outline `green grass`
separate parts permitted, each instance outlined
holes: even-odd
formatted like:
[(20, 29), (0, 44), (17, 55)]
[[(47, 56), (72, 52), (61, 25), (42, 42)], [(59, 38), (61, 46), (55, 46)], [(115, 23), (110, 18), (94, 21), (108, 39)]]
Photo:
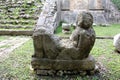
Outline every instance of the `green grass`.
[(3, 45), (5, 46), (0, 46), (0, 48), (8, 48), (12, 45)]
[(19, 48), (12, 52), (9, 58), (0, 63), (0, 80), (3, 76), (3, 78), (12, 80), (34, 80), (34, 76), (32, 71), (30, 70), (31, 60), (31, 55), (34, 53), (33, 48), (32, 40), (29, 41), (25, 44)]
[(120, 54), (119, 54), (114, 51), (115, 49), (113, 45), (113, 40), (96, 40), (95, 46), (94, 47), (91, 52), (92, 54), (95, 58), (97, 62), (101, 62), (106, 68), (108, 70), (108, 74), (107, 72), (104, 76), (110, 79), (111, 80), (116, 80), (120, 79), (120, 72), (119, 74), (120, 68), (120, 57), (119, 59), (120, 55)]
[[(95, 26), (93, 27), (96, 33), (96, 36), (113, 36), (119, 33), (120, 33), (120, 24), (114, 24), (112, 25), (111, 25), (107, 27)], [(66, 34), (62, 33), (62, 29), (60, 25), (57, 29), (55, 34), (58, 36), (70, 36), (70, 34)], [(71, 33), (73, 30), (74, 29), (71, 29)]]
[[(5, 79), (10, 78), (14, 80), (37, 80), (37, 76), (36, 78), (34, 74), (30, 69), (31, 61), (31, 55), (34, 53), (32, 40), (29, 41), (17, 49), (12, 52), (9, 58), (0, 63), (1, 64), (0, 67), (0, 78), (4, 77)], [(96, 40), (95, 45), (91, 52), (91, 54), (96, 58), (94, 59), (98, 62), (101, 62), (107, 70), (108, 72), (105, 74), (100, 76), (100, 77), (93, 75), (95, 76), (90, 76), (82, 77), (78, 76), (74, 77), (74, 80), (100, 80), (98, 79), (102, 78), (102, 80), (106, 79), (106, 80), (110, 79), (108, 80), (116, 80), (120, 79), (120, 72), (119, 74), (120, 68), (120, 55), (114, 52), (114, 48), (112, 44), (113, 41), (111, 40), (102, 40), (98, 39), (100, 40)], [(62, 80), (69, 78), (69, 76), (65, 76), (67, 77), (61, 77), (63, 78)], [(50, 77), (52, 79), (50, 80), (54, 79)], [(57, 79), (59, 79), (58, 77)]]
[(112, 25), (111, 25), (107, 27), (95, 26), (94, 29), (96, 33), (97, 36), (113, 36), (119, 33), (120, 33), (120, 24), (114, 24)]
[[(119, 80), (120, 78), (120, 54), (114, 52), (115, 49), (113, 45), (113, 40), (106, 39), (102, 40), (97, 38), (94, 46), (91, 52), (91, 55), (95, 57), (96, 63), (101, 63), (103, 65), (102, 68), (102, 69), (104, 69), (99, 71), (103, 73), (100, 76), (96, 75), (90, 76), (80, 77), (82, 76), (77, 76), (73, 78), (70, 77), (72, 76), (68, 76), (62, 77), (62, 79), (59, 77), (55, 80), (59, 79), (60, 80), (66, 80), (70, 78), (75, 80)], [(0, 62), (0, 78), (8, 79), (8, 78), (12, 80), (38, 80), (33, 71), (30, 70), (31, 57), (34, 52), (33, 43), (32, 39), (30, 40), (20, 47), (16, 49), (10, 54), (9, 58), (8, 58), (2, 62)], [(120, 32), (119, 24), (115, 24), (108, 27), (94, 27), (95, 30), (97, 35), (100, 36), (111, 36), (115, 35), (115, 34)], [(61, 33), (61, 28), (59, 28), (57, 34), (59, 33), (61, 36), (60, 31)], [(47, 80), (52, 80), (55, 78), (50, 77), (50, 79), (47, 77), (48, 78)], [(2, 41), (2, 36), (1, 39)], [(106, 71), (103, 70), (105, 69)], [(45, 80), (47, 79), (43, 79)]]
[(2, 41), (9, 38), (8, 36), (0, 36), (0, 41)]

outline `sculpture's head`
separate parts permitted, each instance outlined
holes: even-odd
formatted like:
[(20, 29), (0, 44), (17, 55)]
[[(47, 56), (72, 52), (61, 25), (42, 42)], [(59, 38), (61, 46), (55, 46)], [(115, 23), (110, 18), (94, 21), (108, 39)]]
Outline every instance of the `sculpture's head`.
[(93, 16), (88, 12), (82, 12), (82, 13), (78, 15), (77, 20), (76, 26), (77, 25), (79, 27), (87, 29), (92, 26), (93, 22)]

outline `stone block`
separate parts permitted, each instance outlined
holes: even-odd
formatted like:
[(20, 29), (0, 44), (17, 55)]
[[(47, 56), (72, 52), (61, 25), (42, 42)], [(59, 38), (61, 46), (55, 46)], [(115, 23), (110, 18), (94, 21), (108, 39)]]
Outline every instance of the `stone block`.
[(62, 0), (62, 4), (61, 8), (62, 6), (61, 10), (64, 11), (69, 11), (70, 9), (70, 0)]
[(37, 23), (37, 25), (41, 25), (40, 26), (44, 25), (46, 17), (39, 17), (39, 19)]
[(100, 10), (104, 9), (103, 5), (103, 1), (101, 0), (89, 0), (89, 9), (96, 10), (96, 9)]
[(63, 22), (74, 24), (76, 22), (77, 14), (79, 13), (72, 11), (62, 11), (61, 14), (61, 21), (65, 21)]
[(79, 71), (84, 70), (82, 71), (87, 70), (94, 70), (95, 66), (95, 61), (93, 57), (91, 56), (89, 56), (89, 57), (82, 60), (57, 60), (59, 59), (55, 60), (53, 59), (39, 58), (32, 58), (32, 63), (31, 61), (32, 67), (35, 69), (37, 69), (40, 70), (38, 69), (43, 70), (74, 70)]
[(62, 29), (66, 29), (70, 31), (70, 29), (71, 25), (66, 23), (62, 23)]
[(120, 52), (120, 34), (118, 34), (114, 36), (114, 38), (113, 45), (114, 45), (116, 50)]

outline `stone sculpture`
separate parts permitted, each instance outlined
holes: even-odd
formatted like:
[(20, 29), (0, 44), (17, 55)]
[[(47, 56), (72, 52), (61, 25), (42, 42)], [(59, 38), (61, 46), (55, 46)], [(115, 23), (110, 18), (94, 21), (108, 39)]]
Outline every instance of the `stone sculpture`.
[(83, 57), (88, 57), (89, 54), (94, 44), (95, 40), (95, 33), (92, 27), (93, 22), (93, 18), (91, 14), (89, 13), (87, 13), (83, 12), (82, 15), (80, 15), (82, 14), (78, 15), (77, 24), (76, 22), (77, 27), (70, 37), (70, 40), (75, 41), (75, 45), (74, 46), (79, 49), (80, 54), (83, 54), (83, 56), (81, 57), (85, 58)]
[(76, 24), (77, 26), (75, 30), (70, 37), (70, 39), (61, 39), (53, 34), (54, 33), (51, 33), (50, 29), (49, 29), (45, 27), (37, 26), (38, 28), (37, 27), (34, 31), (33, 37), (35, 53), (34, 54), (32, 57), (32, 61), (31, 63), (33, 68), (36, 73), (36, 74), (47, 75), (56, 75), (60, 72), (62, 71), (63, 74), (71, 74), (75, 71), (77, 73), (85, 72), (85, 73), (89, 71), (94, 71), (95, 67), (95, 61), (93, 57), (89, 55), (92, 48), (94, 44), (95, 40), (95, 33), (92, 27), (93, 22), (93, 18), (91, 14), (87, 12), (85, 12), (79, 15), (78, 16)]
[(114, 36), (114, 39), (113, 44), (115, 47), (116, 51), (120, 52), (120, 34), (118, 34)]
[(79, 13), (76, 24), (77, 26), (74, 32), (71, 34), (70, 39), (66, 40), (68, 39), (64, 40), (61, 40), (61, 46), (64, 48), (60, 51), (62, 52), (58, 55), (58, 59), (63, 59), (67, 60), (65, 59), (74, 60), (81, 60), (88, 57), (91, 50), (94, 44), (95, 40), (95, 33), (92, 27), (93, 22), (93, 18), (91, 14), (86, 12), (84, 12), (80, 14)]

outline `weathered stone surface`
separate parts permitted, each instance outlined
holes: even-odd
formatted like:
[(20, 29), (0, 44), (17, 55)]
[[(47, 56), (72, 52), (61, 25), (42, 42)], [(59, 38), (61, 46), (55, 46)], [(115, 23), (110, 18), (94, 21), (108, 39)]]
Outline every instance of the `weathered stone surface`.
[(37, 24), (38, 27), (41, 26), (46, 28), (50, 30), (48, 31), (51, 31), (51, 33), (55, 33), (54, 32), (59, 24), (60, 20), (59, 17), (60, 15), (58, 13), (58, 9), (56, 10), (57, 7), (56, 6), (57, 4), (55, 0), (50, 0), (52, 1), (48, 0), (44, 3), (44, 4), (43, 8), (38, 21)]
[(91, 11), (92, 16), (93, 14), (94, 19), (94, 23), (97, 25), (103, 26), (108, 24), (106, 19), (104, 15), (104, 11)]
[(93, 22), (93, 18), (91, 14), (89, 13), (83, 12), (85, 13), (83, 13), (78, 16), (77, 22), (76, 26), (77, 24), (77, 27), (70, 37), (70, 40), (74, 41), (77, 43), (74, 45), (77, 49), (78, 47), (78, 51), (81, 52), (79, 54), (81, 55), (82, 53), (82, 57), (87, 57), (89, 54), (94, 44), (95, 40), (95, 33), (92, 27)]
[(0, 30), (0, 35), (10, 35), (14, 36), (12, 35), (16, 36), (20, 35), (18, 36), (23, 35), (28, 36), (32, 36), (33, 32), (34, 31), (28, 30), (30, 31), (26, 30), (28, 31), (15, 30)]
[(46, 70), (36, 70), (36, 74), (40, 74), (46, 76), (48, 75), (48, 71)]
[(62, 6), (61, 7), (63, 8), (60, 8), (64, 11), (69, 11), (70, 9), (70, 0), (62, 0), (61, 4)]
[[(120, 18), (119, 13), (120, 15), (119, 11), (117, 11), (110, 0), (70, 0), (70, 11), (61, 11), (61, 20), (69, 23), (73, 22), (72, 23), (74, 24), (76, 16), (77, 13), (78, 15), (78, 12), (88, 11), (91, 12), (94, 18), (94, 23), (97, 23), (95, 24), (105, 26), (108, 24), (108, 20), (110, 22), (120, 22)], [(79, 11), (77, 12), (73, 13), (75, 12), (73, 11)], [(62, 6), (62, 3), (61, 4)], [(101, 12), (103, 13), (100, 13)]]
[(118, 11), (118, 8), (117, 10), (114, 4), (111, 0), (107, 0), (106, 2), (107, 6), (105, 6), (105, 10), (106, 9), (104, 16), (105, 14), (105, 17), (109, 23), (114, 23), (112, 24), (119, 23), (120, 23), (120, 11)]
[[(95, 38), (95, 33), (92, 27), (93, 19), (92, 15), (89, 13), (84, 13), (80, 16), (78, 16), (76, 28), (75, 32), (71, 35), (70, 39), (68, 39), (64, 40), (59, 38), (54, 35), (54, 32), (59, 21), (61, 16), (61, 2), (60, 0), (57, 0), (57, 6), (58, 4), (57, 11), (52, 10), (55, 8), (53, 2), (49, 2), (49, 0), (47, 0), (44, 7), (43, 6), (43, 11), (40, 16), (39, 20), (36, 27), (35, 27), (33, 35), (33, 41), (35, 53), (34, 54), (32, 57), (32, 61), (31, 63), (34, 70), (36, 70), (38, 74), (46, 74), (44, 75), (50, 74), (63, 75), (65, 70), (66, 71), (72, 73), (72, 70), (74, 74), (75, 73), (82, 71), (83, 71), (83, 75), (85, 70), (85, 74), (87, 70), (94, 70), (95, 66), (95, 61), (93, 57), (89, 56), (91, 50), (94, 44)], [(71, 29), (67, 26), (68, 27), (64, 26), (63, 29), (66, 30)], [(48, 71), (44, 73), (42, 73), (42, 70), (46, 70)], [(42, 22), (42, 17), (44, 17), (44, 19)], [(76, 15), (75, 19), (77, 17)], [(52, 70), (54, 71), (49, 71)], [(60, 3), (58, 3), (59, 1)], [(68, 19), (70, 19), (69, 17)]]
[(88, 8), (88, 0), (70, 0), (70, 9), (73, 10), (83, 10), (83, 9), (87, 10)]
[[(58, 54), (59, 50), (58, 48), (57, 50), (57, 47), (59, 43), (57, 42), (59, 42), (59, 38), (57, 37), (56, 37), (49, 32), (49, 30), (43, 27), (44, 28), (41, 27), (40, 29), (36, 29), (39, 31), (35, 31), (33, 35), (34, 46), (35, 50), (35, 54), (33, 56), (38, 58), (42, 58), (55, 59)], [(38, 44), (40, 40), (41, 44)]]
[(77, 21), (76, 20), (78, 13), (77, 11), (62, 11), (61, 14), (61, 20), (68, 23), (73, 24)]
[(94, 10), (96, 9), (101, 10), (99, 9), (104, 9), (102, 4), (104, 3), (102, 2), (106, 0), (89, 0), (89, 9), (94, 9)]
[(37, 24), (38, 25), (44, 25), (46, 17), (44, 16), (40, 16), (42, 17), (39, 17)]
[(62, 29), (65, 29), (70, 30), (71, 25), (66, 23), (62, 23)]
[(89, 56), (89, 57), (82, 60), (58, 60), (57, 58), (57, 60), (42, 58), (43, 59), (39, 58), (40, 59), (36, 58), (33, 58), (32, 61), (32, 66), (34, 69), (47, 70), (74, 70), (79, 71), (84, 70), (82, 71), (87, 70), (93, 70), (95, 67), (95, 61), (93, 57), (91, 56)]
[(70, 33), (71, 25), (66, 23), (62, 23), (62, 32), (65, 34), (69, 34)]
[(115, 46), (116, 50), (120, 52), (120, 34), (118, 34), (114, 36), (114, 40), (113, 45)]

